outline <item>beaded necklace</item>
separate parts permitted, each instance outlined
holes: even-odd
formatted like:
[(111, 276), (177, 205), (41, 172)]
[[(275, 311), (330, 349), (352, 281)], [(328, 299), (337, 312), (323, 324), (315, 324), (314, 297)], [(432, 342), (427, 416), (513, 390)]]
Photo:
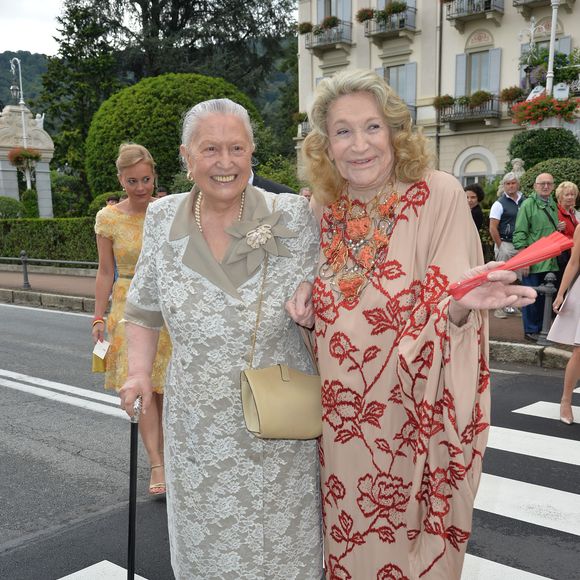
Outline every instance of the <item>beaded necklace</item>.
[[(199, 230), (203, 235), (203, 231), (201, 223), (201, 204), (203, 195), (203, 191), (199, 191), (195, 205), (194, 210), (194, 219)], [(242, 217), (245, 199), (245, 189), (242, 193), (241, 198), (240, 207), (237, 221), (241, 221)]]
[(354, 301), (360, 294), (386, 256), (392, 231), (395, 223), (395, 213), (400, 197), (393, 184), (389, 184), (389, 191), (382, 190), (368, 203), (357, 200), (351, 200), (346, 191), (330, 207), (327, 218), (327, 228), (323, 233), (323, 252), (326, 259), (320, 269), (320, 277), (329, 280), (334, 289), (348, 302)]

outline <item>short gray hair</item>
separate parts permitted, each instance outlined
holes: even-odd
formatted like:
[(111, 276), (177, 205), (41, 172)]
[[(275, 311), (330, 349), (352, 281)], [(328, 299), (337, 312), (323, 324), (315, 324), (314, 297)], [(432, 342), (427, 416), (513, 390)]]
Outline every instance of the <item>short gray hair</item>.
[(201, 102), (191, 108), (184, 116), (182, 126), (182, 132), (181, 143), (187, 148), (194, 136), (202, 119), (211, 114), (235, 115), (242, 121), (247, 131), (250, 141), (254, 146), (254, 136), (251, 121), (247, 110), (241, 105), (227, 98), (212, 99)]
[(519, 184), (519, 179), (515, 173), (516, 172), (507, 172), (503, 177), (501, 181), (502, 185), (509, 181), (517, 181)]

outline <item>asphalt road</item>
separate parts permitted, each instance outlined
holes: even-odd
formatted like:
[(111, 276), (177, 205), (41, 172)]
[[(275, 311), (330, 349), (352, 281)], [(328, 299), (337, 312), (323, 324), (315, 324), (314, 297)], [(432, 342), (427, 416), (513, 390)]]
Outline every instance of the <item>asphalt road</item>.
[[(90, 374), (90, 316), (0, 305), (0, 506), (0, 580), (56, 580), (105, 560), (126, 568), (129, 424), (119, 411), (114, 394), (102, 392), (102, 376)], [(557, 404), (560, 395), (563, 372), (530, 367), (495, 366), (492, 376), (492, 429), (474, 516), (474, 531), (469, 544), (463, 580), (532, 580), (536, 579), (571, 580), (579, 579), (578, 552), (580, 540), (580, 425), (566, 426), (557, 421)], [(147, 499), (148, 470), (143, 448), (139, 460), (137, 573), (149, 580), (172, 580), (164, 502)], [(573, 402), (580, 406), (580, 389)]]

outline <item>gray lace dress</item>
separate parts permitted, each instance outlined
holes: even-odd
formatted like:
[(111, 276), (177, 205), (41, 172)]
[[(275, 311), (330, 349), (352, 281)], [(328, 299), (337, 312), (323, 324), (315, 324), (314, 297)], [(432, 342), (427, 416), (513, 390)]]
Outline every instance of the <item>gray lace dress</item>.
[[(313, 278), (319, 249), (319, 232), (304, 198), (290, 194), (273, 195), (248, 185), (242, 220), (231, 228), (232, 242), (221, 264), (214, 259), (192, 216), (196, 191), (167, 197), (151, 205), (146, 216), (143, 247), (127, 300), (125, 319), (147, 328), (160, 328), (165, 321), (174, 347), (165, 388), (164, 415), (168, 518), (172, 565), (177, 580), (194, 579), (319, 580), (322, 576), (322, 551), (317, 441), (278, 441), (257, 439), (245, 429), (240, 398), (240, 372), (247, 367), (261, 286), (265, 256), (268, 252), (268, 268), (254, 362), (255, 368), (283, 362), (307, 372), (312, 372), (310, 359), (293, 322), (284, 311), (284, 304), (302, 280)], [(273, 236), (254, 249), (248, 245), (244, 234), (260, 225)]]

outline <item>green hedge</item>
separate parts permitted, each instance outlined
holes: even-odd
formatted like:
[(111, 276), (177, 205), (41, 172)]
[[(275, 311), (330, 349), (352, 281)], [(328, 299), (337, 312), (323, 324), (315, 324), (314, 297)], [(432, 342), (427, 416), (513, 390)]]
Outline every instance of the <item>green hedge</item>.
[(9, 257), (19, 257), (21, 250), (25, 250), (29, 258), (46, 259), (55, 259), (96, 262), (98, 260), (94, 229), (94, 218), (56, 218), (54, 219), (0, 219), (0, 256)]

